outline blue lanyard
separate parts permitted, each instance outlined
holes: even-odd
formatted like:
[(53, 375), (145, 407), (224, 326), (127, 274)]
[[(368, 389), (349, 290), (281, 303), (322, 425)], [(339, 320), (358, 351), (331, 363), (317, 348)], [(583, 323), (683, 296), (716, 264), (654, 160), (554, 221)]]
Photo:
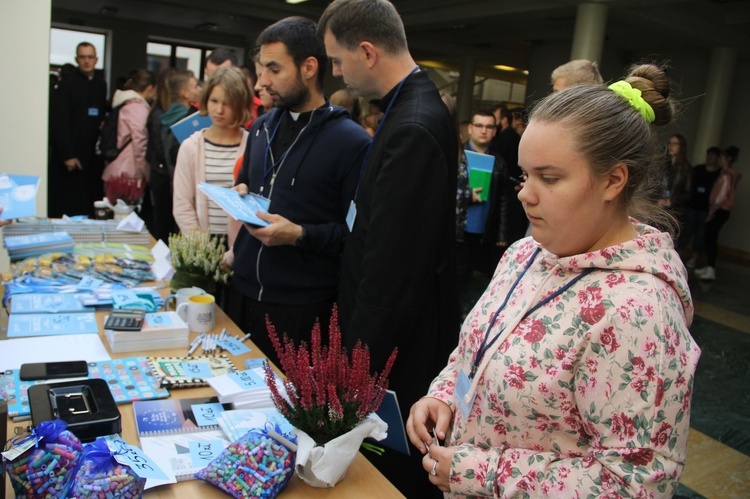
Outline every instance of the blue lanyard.
[(264, 170), (263, 183), (264, 185), (269, 173), (275, 169), (283, 160), (291, 147), (282, 153), (278, 161), (273, 162), (273, 158), (269, 169), (268, 165), (268, 158), (271, 153), (270, 149), (273, 141), (277, 133), (284, 116), (284, 111), (282, 111), (279, 119), (267, 143), (264, 156)]
[[(505, 327), (488, 342), (491, 331), (499, 314), (503, 311), (507, 304), (516, 287), (531, 266), (541, 249), (537, 248), (521, 273), (511, 287), (504, 301), (496, 311), (491, 318), (489, 327), (483, 340), (472, 361), (472, 367), (469, 379), (473, 379), (484, 356), (489, 350), (503, 334), (505, 330)], [(595, 270), (594, 268), (583, 269), (581, 273), (555, 292), (529, 309), (522, 318), (520, 322), (524, 320), (534, 312), (552, 300), (566, 291), (577, 282), (585, 276)]]
[(359, 178), (356, 189), (354, 199), (356, 199), (363, 171), (368, 159), (372, 148), (385, 122), (391, 108), (398, 96), (406, 80), (419, 69), (418, 64), (400, 81), (393, 96), (390, 101), (376, 129), (376, 131), (367, 149), (360, 169)]

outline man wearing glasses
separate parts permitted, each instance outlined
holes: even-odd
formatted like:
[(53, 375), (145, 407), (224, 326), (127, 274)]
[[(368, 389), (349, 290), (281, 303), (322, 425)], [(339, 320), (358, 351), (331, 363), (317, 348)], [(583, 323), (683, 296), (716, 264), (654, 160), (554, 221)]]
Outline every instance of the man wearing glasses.
[(50, 183), (49, 196), (49, 217), (60, 217), (64, 214), (71, 215), (93, 215), (93, 202), (103, 196), (102, 178), (103, 162), (96, 154), (95, 149), (105, 111), (107, 87), (102, 77), (96, 73), (95, 68), (98, 60), (95, 47), (90, 42), (81, 42), (76, 49), (76, 59), (78, 70), (63, 78), (50, 95), (50, 151), (49, 174)]
[[(503, 164), (497, 156), (491, 146), (492, 141), (496, 134), (497, 128), (495, 117), (489, 110), (475, 110), (467, 129), (469, 139), (463, 146), (465, 150), (488, 155), (495, 157), (492, 179), (492, 185), (490, 191), (481, 197), (487, 201), (473, 202), (468, 206), (464, 235), (465, 250), (459, 249), (459, 255), (463, 255), (469, 261), (460, 263), (461, 269), (465, 264), (469, 274), (474, 270), (478, 270), (491, 276), (497, 263), (493, 256), (495, 252), (484, 236), (488, 216), (500, 208), (498, 194), (498, 182), (501, 178), (503, 170)], [(471, 159), (469, 165), (471, 167)]]

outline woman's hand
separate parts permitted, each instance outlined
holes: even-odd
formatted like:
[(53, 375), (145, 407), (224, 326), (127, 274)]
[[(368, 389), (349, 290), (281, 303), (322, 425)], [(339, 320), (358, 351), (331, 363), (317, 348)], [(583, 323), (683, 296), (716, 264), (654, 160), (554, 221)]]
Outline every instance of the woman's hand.
[(431, 483), (439, 488), (443, 492), (450, 492), (450, 473), (453, 457), (458, 447), (443, 447), (434, 444), (429, 446), (429, 453), (424, 456), (422, 461), (423, 467), (428, 473), (428, 477)]
[(424, 455), (428, 450), (428, 446), (433, 444), (433, 438), (430, 432), (434, 429), (438, 439), (445, 439), (453, 414), (452, 409), (446, 403), (431, 397), (424, 397), (412, 406), (409, 417), (406, 423), (406, 430), (412, 444), (415, 445)]

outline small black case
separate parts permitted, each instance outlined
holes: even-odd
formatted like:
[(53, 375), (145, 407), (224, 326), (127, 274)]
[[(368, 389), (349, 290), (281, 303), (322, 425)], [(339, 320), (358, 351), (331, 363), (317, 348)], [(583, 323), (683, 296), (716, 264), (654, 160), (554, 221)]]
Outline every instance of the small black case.
[(44, 421), (49, 421), (59, 418), (68, 424), (67, 428), (83, 442), (94, 441), (96, 437), (120, 433), (122, 429), (121, 415), (106, 381), (102, 379), (89, 379), (85, 380), (42, 384), (30, 386), (28, 390), (28, 395), (33, 427)]

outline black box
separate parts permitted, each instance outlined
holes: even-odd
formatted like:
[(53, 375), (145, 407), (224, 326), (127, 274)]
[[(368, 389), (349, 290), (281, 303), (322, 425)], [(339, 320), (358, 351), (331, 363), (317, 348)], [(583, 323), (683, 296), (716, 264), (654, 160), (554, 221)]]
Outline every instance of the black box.
[(28, 393), (33, 427), (44, 421), (49, 421), (59, 418), (68, 424), (68, 430), (74, 434), (83, 442), (93, 441), (97, 437), (121, 432), (122, 426), (120, 413), (106, 381), (101, 379), (89, 379), (85, 380), (34, 385), (28, 388)]

